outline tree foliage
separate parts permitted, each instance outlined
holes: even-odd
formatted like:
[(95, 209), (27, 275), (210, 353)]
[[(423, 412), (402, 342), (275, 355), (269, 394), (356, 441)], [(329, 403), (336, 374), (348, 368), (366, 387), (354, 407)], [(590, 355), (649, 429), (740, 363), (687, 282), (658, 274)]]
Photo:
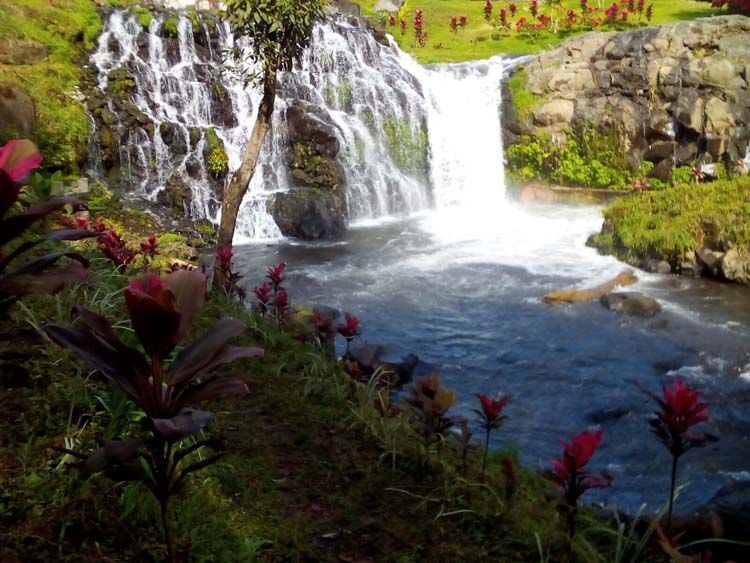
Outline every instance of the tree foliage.
[(236, 37), (246, 37), (252, 40), (252, 48), (248, 54), (253, 62), (259, 64), (265, 70), (272, 69), (291, 70), (295, 61), (300, 59), (305, 49), (309, 45), (313, 24), (324, 17), (327, 0), (227, 0), (226, 5), (227, 16)]

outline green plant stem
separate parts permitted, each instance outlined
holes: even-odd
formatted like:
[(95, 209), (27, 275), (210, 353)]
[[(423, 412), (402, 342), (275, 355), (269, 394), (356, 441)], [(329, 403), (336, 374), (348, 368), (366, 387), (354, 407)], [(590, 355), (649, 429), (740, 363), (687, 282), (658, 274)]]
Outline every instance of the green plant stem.
[(484, 482), (485, 478), (486, 467), (488, 455), (489, 445), (489, 441), (491, 429), (487, 427), (486, 432), (485, 441), (485, 445), (482, 470), (481, 481)]
[(678, 457), (673, 455), (671, 474), (671, 480), (669, 500), (668, 508), (667, 525), (667, 532), (671, 534), (671, 529), (673, 508), (676, 480), (677, 467)]

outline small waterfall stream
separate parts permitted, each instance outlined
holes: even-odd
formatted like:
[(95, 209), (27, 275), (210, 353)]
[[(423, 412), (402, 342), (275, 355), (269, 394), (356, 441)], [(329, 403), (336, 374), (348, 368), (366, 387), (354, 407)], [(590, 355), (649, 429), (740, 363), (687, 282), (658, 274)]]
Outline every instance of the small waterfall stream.
[[(227, 152), (229, 175), (239, 165), (243, 148), (254, 123), (260, 93), (224, 63), (224, 54), (235, 46), (228, 25), (207, 19), (196, 21), (183, 14), (176, 18), (176, 38), (163, 15), (156, 15), (145, 30), (133, 13), (120, 10), (110, 14), (92, 59), (99, 91), (108, 94), (106, 119), (115, 122), (122, 185), (133, 195), (155, 200), (161, 191), (176, 184), (188, 185), (192, 195), (188, 211), (191, 216), (218, 221), (217, 195), (227, 180), (214, 178), (206, 165), (212, 135), (219, 138)], [(286, 135), (286, 110), (292, 102), (301, 103), (331, 128), (341, 147), (338, 157), (346, 188), (346, 205), (350, 222), (421, 210), (433, 204), (429, 169), (428, 108), (420, 79), (413, 72), (422, 70), (396, 48), (379, 44), (367, 30), (346, 22), (330, 22), (316, 26), (312, 43), (295, 72), (282, 74), (272, 128), (262, 152), (260, 164), (241, 209), (237, 229), (237, 242), (279, 238), (280, 233), (265, 205), (271, 194), (293, 188), (288, 169), (290, 147)], [(124, 92), (121, 73), (135, 84)]]

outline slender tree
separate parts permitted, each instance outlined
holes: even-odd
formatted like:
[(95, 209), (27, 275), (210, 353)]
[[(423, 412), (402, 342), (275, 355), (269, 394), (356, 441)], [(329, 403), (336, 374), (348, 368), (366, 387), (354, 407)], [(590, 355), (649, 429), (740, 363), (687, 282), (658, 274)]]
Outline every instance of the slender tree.
[(226, 14), (236, 39), (246, 38), (250, 40), (249, 50), (241, 55), (249, 58), (259, 70), (254, 79), (264, 90), (258, 110), (257, 118), (243, 155), (241, 164), (224, 190), (222, 206), (222, 214), (218, 237), (218, 248), (231, 247), (239, 208), (255, 171), (261, 148), (270, 124), (274, 109), (278, 75), (280, 71), (291, 70), (295, 61), (299, 60), (310, 41), (314, 23), (324, 17), (327, 0), (226, 0)]

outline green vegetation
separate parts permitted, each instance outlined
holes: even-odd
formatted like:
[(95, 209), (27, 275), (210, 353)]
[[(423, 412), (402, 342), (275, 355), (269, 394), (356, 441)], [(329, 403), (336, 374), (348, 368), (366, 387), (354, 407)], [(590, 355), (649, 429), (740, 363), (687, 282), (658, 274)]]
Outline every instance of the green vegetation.
[(171, 17), (164, 20), (162, 28), (162, 32), (165, 37), (172, 38), (176, 38), (178, 35), (178, 21), (176, 17)]
[(539, 105), (544, 102), (544, 98), (534, 95), (526, 89), (526, 74), (522, 66), (507, 80), (507, 85), (515, 111), (522, 122), (528, 121), (531, 117), (532, 110)]
[(149, 9), (138, 7), (133, 10), (138, 20), (138, 22), (144, 30), (148, 29), (153, 19), (153, 16)]
[[(615, 129), (600, 130), (592, 125), (585, 125), (574, 130), (570, 129), (566, 131), (567, 140), (561, 145), (553, 140), (550, 136), (522, 137), (520, 143), (510, 146), (506, 151), (506, 157), (510, 178), (519, 182), (538, 179), (567, 186), (576, 186), (613, 189), (624, 189), (630, 187), (632, 181), (647, 175), (653, 166), (651, 162), (645, 162), (635, 171), (630, 168), (627, 151), (622, 150), (622, 143), (619, 132)], [(657, 179), (650, 179), (653, 188), (665, 187)]]
[(399, 168), (405, 172), (413, 174), (425, 174), (428, 169), (429, 151), (429, 143), (427, 133), (421, 128), (412, 126), (410, 122), (389, 116), (385, 121), (383, 125), (391, 155)]
[[(45, 166), (49, 168), (61, 168), (74, 173), (86, 156), (89, 124), (82, 104), (77, 98), (75, 91), (83, 76), (82, 66), (87, 52), (92, 48), (101, 28), (101, 21), (94, 3), (90, 0), (16, 0), (0, 3), (0, 40), (29, 40), (45, 46), (47, 57), (32, 64), (0, 64), (0, 86), (20, 87), (28, 92), (34, 102), (37, 121), (37, 132), (34, 139), (45, 156)], [(0, 144), (14, 135), (14, 131), (0, 131)]]
[(718, 244), (750, 247), (750, 176), (745, 176), (703, 184), (688, 183), (658, 192), (650, 192), (619, 199), (603, 211), (608, 227), (602, 234), (596, 236), (594, 241), (597, 247), (626, 259), (637, 258), (660, 258), (671, 262), (678, 260), (688, 251), (701, 250), (706, 244), (716, 248)]
[[(409, 27), (403, 36), (398, 26), (386, 28), (394, 37), (402, 49), (410, 53), (423, 63), (442, 62), (455, 62), (488, 58), (498, 54), (531, 54), (553, 47), (568, 38), (581, 33), (574, 28), (568, 31), (561, 22), (557, 34), (545, 29), (536, 34), (517, 33), (514, 27), (507, 31), (500, 31), (496, 19), (500, 9), (508, 6), (509, 2), (492, 0), (493, 8), (492, 23), (485, 21), (483, 11), (484, 1), (448, 0), (407, 0), (398, 15), (398, 19), (406, 19)], [(692, 0), (653, 0), (653, 24), (709, 16), (715, 13), (709, 3)], [(412, 27), (414, 13), (418, 8), (423, 10), (428, 41), (424, 48), (415, 43)], [(466, 15), (468, 19), (466, 27), (453, 34), (450, 29), (450, 17)], [(580, 2), (576, 0), (564, 0), (558, 5), (562, 8), (556, 18), (563, 20), (566, 9), (580, 10)], [(521, 16), (530, 19), (528, 0), (517, 0), (518, 12), (515, 18), (509, 18), (512, 24)], [(367, 14), (382, 18), (373, 11), (377, 0), (357, 0)], [(541, 11), (550, 12), (542, 2)], [(608, 6), (609, 1), (601, 4), (603, 10)]]
[(213, 128), (209, 128), (206, 132), (206, 138), (208, 153), (206, 164), (209, 173), (215, 177), (225, 176), (229, 169), (229, 162), (227, 153), (224, 145), (222, 141), (218, 136)]

